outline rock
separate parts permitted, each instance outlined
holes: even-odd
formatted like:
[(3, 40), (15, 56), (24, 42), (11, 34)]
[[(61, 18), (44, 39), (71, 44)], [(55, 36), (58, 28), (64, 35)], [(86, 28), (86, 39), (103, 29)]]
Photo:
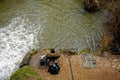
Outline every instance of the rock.
[(110, 53), (107, 51), (105, 51), (103, 55), (106, 57), (110, 56)]
[(31, 51), (26, 54), (22, 61), (20, 65), (20, 67), (22, 67), (26, 65), (29, 65), (31, 57), (33, 57), (31, 56), (35, 54), (39, 51), (38, 50), (32, 49)]
[(30, 54), (28, 52), (25, 57), (23, 59), (20, 65), (20, 67), (22, 67), (28, 64), (29, 64), (30, 56)]
[(82, 54), (82, 59), (85, 61), (90, 61), (94, 60), (93, 55), (94, 54)]
[(96, 66), (96, 61), (84, 61), (83, 67), (84, 66), (86, 68), (95, 68)]
[(114, 59), (113, 62), (118, 62), (118, 60), (116, 59)]
[(120, 63), (119, 63), (116, 68), (120, 73)]
[(60, 52), (68, 56), (71, 56), (76, 54), (76, 51), (64, 50)]
[(96, 66), (96, 60), (94, 58), (93, 54), (82, 54), (83, 64), (84, 67), (87, 68), (95, 68)]
[(101, 7), (100, 6), (100, 2), (97, 0), (84, 0), (83, 5), (84, 3), (84, 9), (89, 12), (94, 12), (99, 11)]
[(120, 62), (117, 60), (116, 60), (112, 62), (112, 67), (120, 72)]

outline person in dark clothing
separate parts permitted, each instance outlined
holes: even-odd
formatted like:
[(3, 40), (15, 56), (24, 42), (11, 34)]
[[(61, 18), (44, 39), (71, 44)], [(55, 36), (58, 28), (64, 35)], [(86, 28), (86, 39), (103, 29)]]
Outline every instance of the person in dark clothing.
[(54, 65), (49, 66), (48, 72), (54, 75), (58, 74), (60, 69), (60, 68), (57, 64), (57, 63), (52, 64)]
[(58, 74), (60, 70), (60, 68), (57, 63), (57, 59), (53, 61), (55, 62), (52, 64), (50, 64), (48, 71), (50, 73), (54, 75)]
[(51, 53), (55, 53), (55, 49), (53, 47), (51, 50)]

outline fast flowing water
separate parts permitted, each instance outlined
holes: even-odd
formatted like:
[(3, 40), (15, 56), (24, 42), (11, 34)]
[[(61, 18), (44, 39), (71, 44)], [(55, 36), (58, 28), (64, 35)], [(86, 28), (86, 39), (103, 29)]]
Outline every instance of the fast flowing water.
[(105, 11), (98, 12), (93, 14), (87, 13), (89, 12), (84, 11), (81, 0), (0, 0), (0, 80), (8, 80), (11, 73), (15, 71), (19, 66), (23, 58), (28, 51), (33, 48), (38, 48), (42, 49), (46, 48), (67, 49), (77, 49), (77, 51), (80, 51), (81, 49), (88, 48), (92, 50), (96, 49), (97, 48), (99, 44), (98, 43), (100, 39), (102, 22), (103, 22), (105, 18), (104, 17), (106, 13)]

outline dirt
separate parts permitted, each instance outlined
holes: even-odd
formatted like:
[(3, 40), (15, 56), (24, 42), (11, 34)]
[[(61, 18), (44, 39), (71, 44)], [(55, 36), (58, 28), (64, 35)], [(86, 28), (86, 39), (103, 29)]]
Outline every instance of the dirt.
[[(40, 56), (42, 56), (42, 55), (47, 53), (47, 51), (44, 51), (40, 52), (34, 55), (31, 60), (31, 64), (30, 64), (35, 70), (42, 78), (44, 80), (120, 80), (120, 72), (116, 69), (112, 67), (113, 63), (117, 61), (118, 62), (120, 62), (120, 56), (114, 57), (114, 55), (111, 59), (111, 57), (101, 56), (103, 57), (97, 56), (95, 56), (96, 61), (97, 65), (96, 68), (90, 69), (84, 68), (82, 64), (83, 62), (82, 58), (81, 57), (81, 53), (80, 55), (76, 55), (68, 56), (61, 53), (61, 55), (59, 59), (58, 60), (58, 64), (60, 67), (60, 71), (58, 75), (51, 75), (48, 71), (48, 67), (44, 69), (40, 69), (39, 62)], [(73, 79), (72, 78), (70, 66), (69, 59), (70, 59), (72, 67)]]

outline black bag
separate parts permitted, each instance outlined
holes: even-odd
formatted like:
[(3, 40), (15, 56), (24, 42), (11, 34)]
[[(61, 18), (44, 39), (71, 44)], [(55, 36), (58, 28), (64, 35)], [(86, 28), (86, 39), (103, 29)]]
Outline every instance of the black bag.
[(57, 64), (56, 62), (55, 64), (54, 64), (50, 66), (49, 67), (48, 72), (54, 75), (58, 74), (60, 69), (60, 68)]

